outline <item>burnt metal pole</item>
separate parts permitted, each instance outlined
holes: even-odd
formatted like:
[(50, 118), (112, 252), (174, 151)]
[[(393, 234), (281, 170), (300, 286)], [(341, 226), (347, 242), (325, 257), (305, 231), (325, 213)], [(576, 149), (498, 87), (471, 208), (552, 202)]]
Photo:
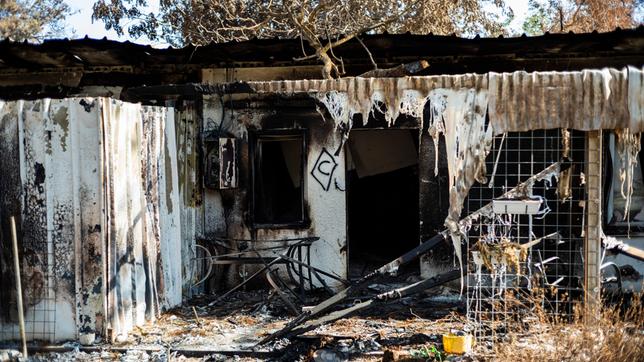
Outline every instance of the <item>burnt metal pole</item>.
[(584, 273), (585, 313), (588, 318), (588, 322), (596, 321), (599, 316), (601, 299), (601, 283), (602, 235), (602, 189), (603, 185), (602, 172), (603, 137), (601, 130), (586, 132), (586, 155), (585, 170), (586, 180), (585, 184), (587, 199), (585, 207), (585, 232), (583, 253)]
[(17, 237), (16, 227), (15, 223), (15, 219), (12, 215), (11, 219), (10, 217), (12, 237), (13, 251), (15, 279), (17, 295), (17, 302), (19, 323), (20, 333), (22, 344), (22, 352), (23, 358), (28, 359), (27, 348), (25, 331), (24, 312), (23, 307), (22, 292), (20, 272), (19, 261), (19, 257)]
[[(344, 309), (332, 312), (319, 318), (310, 320), (295, 328), (285, 331), (280, 334), (280, 338), (288, 338), (297, 335), (301, 335), (318, 327), (352, 315), (360, 311), (368, 309), (378, 304), (386, 303), (392, 301), (399, 300), (404, 297), (419, 293), (431, 288), (442, 285), (450, 281), (459, 279), (461, 274), (460, 270), (456, 269), (438, 275), (433, 277), (424, 279), (420, 281), (401, 288), (379, 294), (367, 300)], [(262, 345), (272, 339), (272, 335), (270, 335), (257, 344)]]
[[(442, 242), (449, 239), (449, 232), (444, 230), (428, 240), (402, 255), (396, 259), (382, 266), (371, 273), (363, 277), (355, 283), (315, 306), (310, 310), (303, 312), (286, 325), (283, 329), (279, 330), (268, 336), (258, 343), (261, 345), (277, 338), (280, 338), (299, 326), (323, 313), (343, 300), (351, 293), (364, 287), (372, 279), (378, 276), (395, 273), (400, 267), (409, 263), (415, 260), (421, 255), (427, 252)], [(507, 197), (525, 196), (529, 188), (536, 182), (544, 180), (554, 173), (558, 173), (570, 167), (570, 163), (568, 159), (564, 159), (550, 165), (544, 169), (503, 194), (500, 198)], [(459, 221), (459, 225), (468, 225), (481, 216), (490, 214), (492, 211), (492, 202), (489, 203)]]

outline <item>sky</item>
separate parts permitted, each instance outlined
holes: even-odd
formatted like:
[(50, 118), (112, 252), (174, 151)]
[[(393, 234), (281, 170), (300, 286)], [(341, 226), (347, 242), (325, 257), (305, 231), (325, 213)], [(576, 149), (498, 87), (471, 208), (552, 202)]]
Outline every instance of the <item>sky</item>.
[[(87, 35), (91, 38), (101, 38), (106, 37), (109, 39), (123, 41), (128, 40), (135, 43), (150, 44), (154, 46), (163, 47), (168, 45), (163, 42), (152, 42), (145, 37), (139, 38), (132, 38), (127, 35), (118, 36), (114, 30), (107, 31), (101, 21), (91, 21), (93, 0), (66, 0), (74, 12), (74, 15), (68, 18), (68, 26), (74, 32), (69, 34), (69, 38), (81, 38)], [(528, 8), (528, 0), (506, 0), (508, 5), (512, 8), (515, 16), (514, 20), (510, 24), (510, 28), (516, 33), (521, 34), (522, 25)], [(159, 0), (149, 0), (146, 12), (158, 10), (159, 4)]]
[[(93, 0), (65, 0), (75, 14), (66, 19), (69, 27), (72, 32), (68, 37), (75, 38), (81, 38), (86, 35), (92, 38), (101, 38), (106, 37), (111, 40), (116, 40), (123, 41), (128, 40), (132, 42), (162, 46), (167, 46), (167, 44), (160, 42), (154, 43), (145, 37), (139, 38), (132, 38), (126, 34), (123, 36), (118, 36), (114, 30), (106, 30), (103, 22), (97, 20), (93, 22), (91, 20)], [(149, 5), (145, 12), (158, 10), (159, 2), (154, 0), (148, 1)]]

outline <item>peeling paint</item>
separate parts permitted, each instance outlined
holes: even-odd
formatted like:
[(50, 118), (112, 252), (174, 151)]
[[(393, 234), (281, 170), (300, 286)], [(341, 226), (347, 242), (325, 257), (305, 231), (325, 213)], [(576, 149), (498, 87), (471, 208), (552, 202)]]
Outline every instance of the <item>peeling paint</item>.
[(63, 133), (60, 138), (60, 144), (63, 151), (67, 151), (67, 138), (69, 131), (69, 120), (66, 107), (60, 107), (55, 113), (52, 119), (56, 125), (62, 126)]
[(620, 161), (620, 168), (619, 173), (621, 194), (625, 201), (623, 220), (627, 220), (630, 228), (630, 214), (631, 200), (633, 193), (633, 179), (636, 165), (639, 161), (639, 154), (641, 147), (640, 141), (641, 133), (634, 133), (629, 129), (616, 129), (615, 132), (617, 136), (617, 151)]

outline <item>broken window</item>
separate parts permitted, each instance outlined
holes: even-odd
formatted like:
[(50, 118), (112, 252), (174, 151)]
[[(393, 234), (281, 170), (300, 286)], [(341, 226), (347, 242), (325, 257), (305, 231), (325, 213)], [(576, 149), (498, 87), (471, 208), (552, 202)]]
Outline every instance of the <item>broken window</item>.
[(255, 133), (251, 141), (252, 196), (251, 200), (252, 218), (255, 227), (271, 227), (304, 226), (306, 219), (304, 208), (304, 181), (303, 174), (305, 158), (305, 136), (303, 131), (277, 132), (267, 132)]
[[(638, 154), (637, 161), (633, 166), (632, 175), (632, 185), (627, 174), (623, 174), (624, 182), (622, 182), (622, 158), (618, 152), (617, 137), (615, 133), (608, 134), (608, 151), (610, 158), (607, 163), (606, 172), (607, 177), (610, 181), (609, 189), (606, 193), (606, 219), (608, 226), (621, 227), (626, 227), (630, 226), (640, 230), (644, 227), (644, 179), (641, 164), (643, 154), (641, 150)], [(632, 187), (632, 194), (629, 200), (622, 195), (628, 195), (628, 187)], [(631, 204), (627, 208), (627, 201)]]

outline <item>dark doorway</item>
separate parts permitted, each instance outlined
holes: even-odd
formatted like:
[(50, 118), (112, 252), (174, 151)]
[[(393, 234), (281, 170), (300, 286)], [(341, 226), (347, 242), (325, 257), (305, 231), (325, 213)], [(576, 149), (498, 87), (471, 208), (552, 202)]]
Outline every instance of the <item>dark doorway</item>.
[(348, 223), (349, 277), (357, 278), (379, 267), (418, 245), (419, 241), (418, 156), (418, 131), (405, 129), (372, 129), (370, 130), (353, 130), (350, 135), (347, 150), (347, 187)]

